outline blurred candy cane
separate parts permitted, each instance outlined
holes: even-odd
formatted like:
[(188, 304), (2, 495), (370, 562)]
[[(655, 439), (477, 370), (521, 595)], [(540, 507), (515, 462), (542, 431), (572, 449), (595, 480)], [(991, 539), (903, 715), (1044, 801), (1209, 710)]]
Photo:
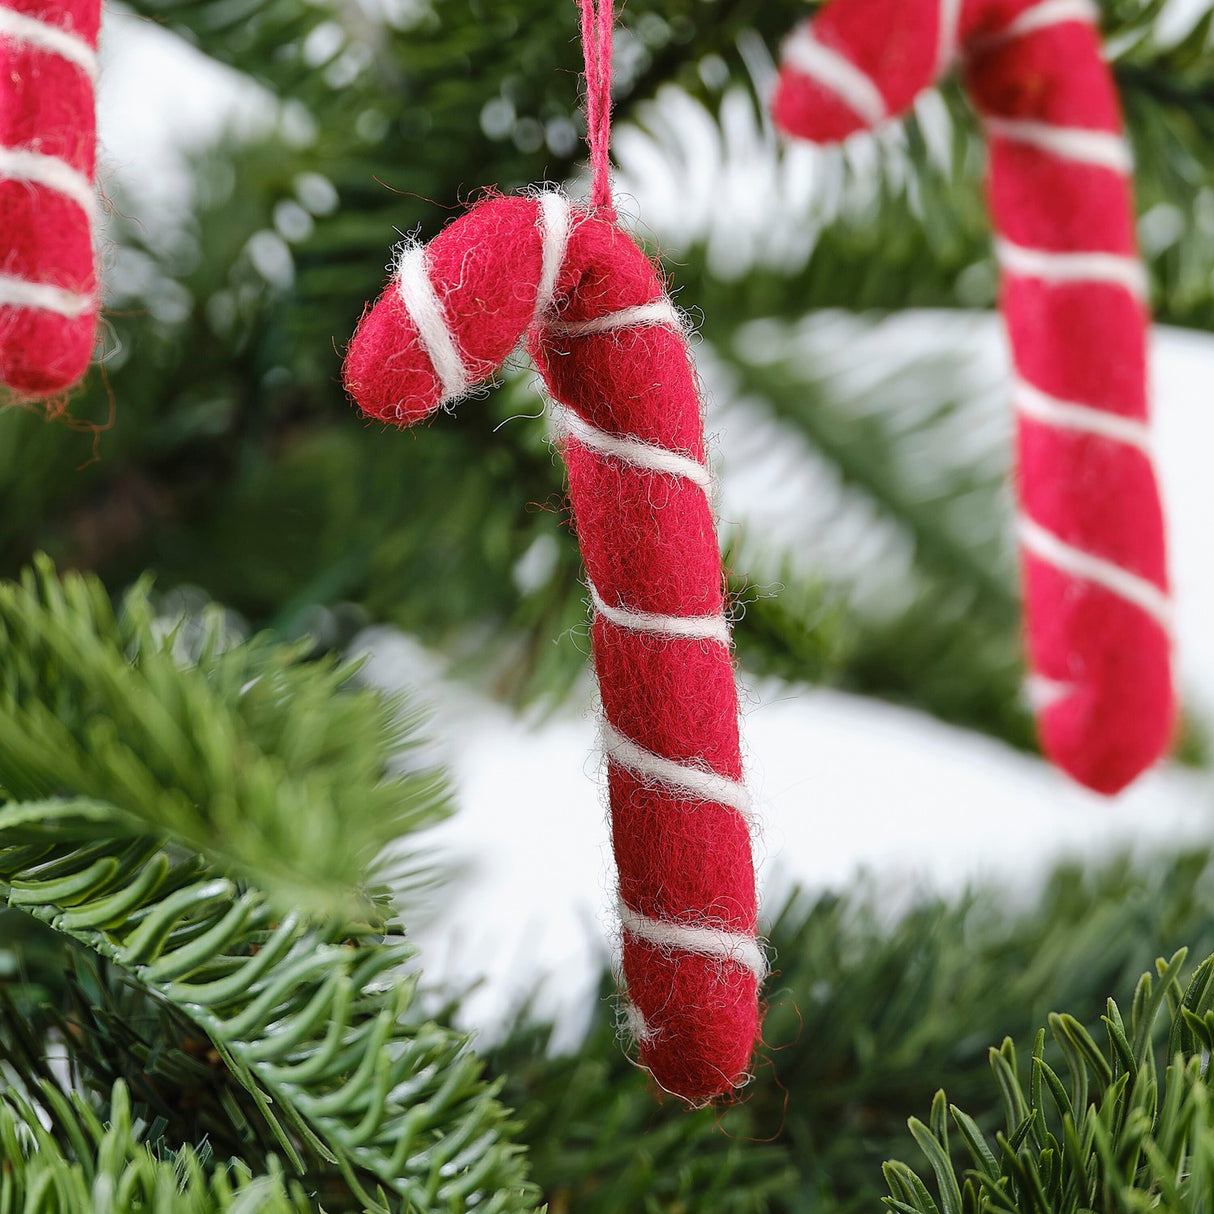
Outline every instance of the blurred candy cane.
[(1087, 0), (836, 0), (788, 38), (772, 110), (778, 124), (792, 134), (820, 142), (840, 139), (900, 113), (959, 56), (969, 93), (985, 127), (990, 149), (989, 196), (1002, 279), (1002, 305), (1017, 373), (1013, 393), (1018, 419), (1019, 534), (1025, 578), (1028, 642), (1043, 746), (1051, 758), (1080, 782), (1108, 795), (1118, 791), (1158, 758), (1170, 743), (1175, 713), (1171, 666), (1171, 618), (1164, 524), (1149, 440), (1146, 378), (1147, 280), (1136, 253), (1130, 153), (1124, 139), (1118, 98), (1095, 28), (1097, 9)]
[(97, 203), (93, 187), (96, 148), (94, 91), (101, 0), (0, 0), (0, 382), (22, 394), (47, 395), (67, 389), (84, 373), (93, 349), (98, 308), (92, 234)]
[(604, 209), (575, 209), (557, 192), (535, 198), (493, 197), (445, 229), (428, 247), (406, 250), (387, 289), (364, 318), (351, 344), (345, 368), (346, 386), (365, 413), (396, 425), (414, 424), (494, 373), (523, 337), (556, 402), (575, 521), (594, 603), (593, 650), (600, 689), (623, 932), (623, 967), (641, 1060), (668, 1091), (699, 1104), (743, 1082), (758, 1030), (757, 990), (766, 966), (756, 935), (756, 894), (740, 751), (737, 699), (697, 385), (681, 323), (652, 264)]

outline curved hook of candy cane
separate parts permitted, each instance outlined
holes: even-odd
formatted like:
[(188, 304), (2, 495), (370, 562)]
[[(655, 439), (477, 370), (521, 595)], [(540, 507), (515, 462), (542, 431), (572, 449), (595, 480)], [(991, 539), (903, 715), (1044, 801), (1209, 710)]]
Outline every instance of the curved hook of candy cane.
[(1002, 306), (1015, 362), (1021, 543), (1033, 699), (1045, 752), (1078, 781), (1105, 794), (1117, 792), (1165, 752), (1174, 729), (1175, 705), (1171, 666), (1171, 616), (1163, 518), (1148, 436), (1146, 278), (1136, 253), (1130, 170), (1115, 85), (1102, 56), (1092, 0), (836, 0), (788, 38), (772, 109), (777, 122), (789, 133), (817, 141), (835, 140), (899, 114), (959, 55), (968, 90), (986, 129), (990, 152), (989, 197), (1002, 280)]
[(365, 316), (350, 346), (345, 369), (347, 387), (364, 413), (398, 425), (416, 422), (494, 373), (523, 337), (555, 402), (574, 516), (594, 604), (593, 650), (600, 691), (623, 936), (622, 965), (630, 1002), (626, 1019), (638, 1042), (641, 1062), (665, 1089), (696, 1105), (743, 1083), (758, 1030), (757, 994), (766, 966), (758, 940), (755, 885), (738, 727), (738, 709), (698, 390), (681, 322), (648, 258), (614, 223), (547, 191), (537, 198), (493, 198), (446, 228), (427, 248), (407, 248), (386, 291)]
[(98, 304), (93, 243), (97, 204), (93, 186), (96, 152), (94, 86), (97, 70), (96, 47), (100, 21), (100, 0), (0, 0), (0, 381), (23, 395), (50, 395), (71, 387), (85, 371), (94, 348)]

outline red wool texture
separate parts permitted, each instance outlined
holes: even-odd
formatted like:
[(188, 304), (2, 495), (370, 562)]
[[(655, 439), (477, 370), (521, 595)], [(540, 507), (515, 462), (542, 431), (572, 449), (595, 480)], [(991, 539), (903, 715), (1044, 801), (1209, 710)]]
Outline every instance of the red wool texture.
[[(743, 1083), (758, 1032), (757, 990), (764, 964), (756, 936), (755, 882), (742, 776), (736, 687), (726, 624), (722, 569), (709, 497), (700, 398), (686, 340), (654, 267), (633, 241), (602, 213), (571, 208), (556, 194), (538, 198), (492, 197), (446, 228), (425, 250), (412, 252), (434, 295), (403, 288), (406, 261), (358, 327), (344, 366), (346, 386), (365, 414), (399, 426), (419, 422), (469, 386), (493, 374), (523, 338), (558, 407), (574, 520), (597, 610), (592, 647), (603, 707), (613, 835), (623, 922), (623, 970), (641, 1062), (666, 1090), (698, 1105)], [(451, 339), (444, 352), (436, 320)]]
[(95, 343), (97, 292), (93, 246), (93, 187), (96, 147), (94, 94), (95, 56), (100, 20), (100, 0), (0, 0), (0, 382), (22, 395), (51, 395), (71, 387), (85, 371)]
[(1016, 372), (1020, 528), (1029, 653), (1043, 749), (1078, 781), (1106, 795), (1117, 792), (1166, 752), (1175, 719), (1165, 527), (1148, 437), (1146, 284), (1136, 251), (1130, 163), (1114, 81), (1101, 53), (1094, 6), (1082, 0), (836, 0), (788, 39), (773, 109), (777, 124), (793, 135), (821, 142), (837, 140), (903, 111), (959, 56), (967, 90), (986, 128), (990, 155), (988, 193), (1002, 278), (1002, 305)]

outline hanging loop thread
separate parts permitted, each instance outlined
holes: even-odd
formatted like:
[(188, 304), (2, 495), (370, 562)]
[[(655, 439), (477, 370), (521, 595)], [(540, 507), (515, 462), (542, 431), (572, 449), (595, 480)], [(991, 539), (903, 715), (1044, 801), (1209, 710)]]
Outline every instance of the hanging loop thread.
[(611, 215), (614, 211), (611, 194), (609, 157), (611, 122), (612, 39), (614, 21), (614, 0), (579, 0), (581, 13), (581, 32), (585, 65), (587, 138), (592, 176), (590, 196), (591, 207), (603, 209)]

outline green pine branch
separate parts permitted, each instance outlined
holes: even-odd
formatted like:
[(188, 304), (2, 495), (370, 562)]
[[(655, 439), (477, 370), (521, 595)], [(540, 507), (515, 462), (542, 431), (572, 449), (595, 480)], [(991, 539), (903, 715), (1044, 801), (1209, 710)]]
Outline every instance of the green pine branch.
[[(1186, 951), (1182, 950), (1143, 975), (1135, 989), (1128, 1019), (1111, 997), (1102, 1020), (1107, 1044), (1102, 1046), (1074, 1016), (1054, 1014), (1048, 1019), (1053, 1050), (1048, 1052), (1046, 1030), (1037, 1032), (1026, 1080), (1010, 1037), (989, 1055), (1004, 1114), (1004, 1129), (992, 1135), (938, 1091), (928, 1125), (912, 1117), (908, 1125), (934, 1176), (938, 1201), (920, 1175), (898, 1160), (886, 1164), (887, 1207), (903, 1214), (1016, 1214), (1025, 1208), (1060, 1214), (1091, 1210), (1165, 1209), (1177, 1212), (1207, 1210), (1214, 1185), (1214, 1110), (1205, 1071), (1214, 1036), (1214, 956), (1198, 967), (1185, 991), (1178, 982)], [(1171, 1033), (1157, 1047), (1155, 1025), (1166, 1005), (1171, 1014)]]
[(0, 1155), (3, 1159), (3, 1175), (0, 1179), (0, 1202), (6, 1210), (39, 1210), (49, 1214), (77, 1214), (88, 1209), (155, 1210), (164, 1214), (234, 1214), (255, 1209), (270, 1214), (309, 1214), (315, 1208), (298, 1183), (288, 1180), (276, 1163), (257, 1175), (238, 1161), (216, 1161), (189, 1147), (169, 1153), (152, 1148), (134, 1118), (125, 1085), (115, 1085), (102, 1118), (78, 1095), (64, 1095), (56, 1086), (47, 1083), (36, 1092), (37, 1104), (12, 1090), (0, 1095)]
[[(57, 574), (44, 559), (17, 584), (0, 584), (0, 891), (5, 947), (0, 949), (0, 1063), (37, 1106), (63, 1078), (45, 1060), (57, 1047), (67, 1054), (72, 1081), (61, 1090), (91, 1093), (101, 1118), (114, 1083), (124, 1082), (166, 1149), (220, 1143), (253, 1176), (281, 1165), (332, 1209), (445, 1211), (473, 1203), (488, 1211), (526, 1211), (536, 1205), (510, 1122), (463, 1035), (425, 1018), (419, 1006), (414, 956), (370, 885), (381, 848), (435, 821), (444, 809), (441, 779), (412, 760), (417, 722), (333, 660), (304, 661), (300, 647), (226, 636), (216, 622), (160, 624), (141, 584), (115, 612), (97, 579)], [(63, 1117), (57, 1139), (86, 1180), (109, 1167)], [(31, 933), (13, 925), (32, 921), (50, 930)]]
[[(262, 637), (239, 645), (224, 634), (222, 615), (210, 615), (191, 638), (185, 624), (158, 626), (145, 582), (130, 590), (117, 613), (98, 580), (69, 574), (60, 579), (42, 558), (16, 583), (0, 584), (0, 788), (9, 800), (28, 802), (55, 795), (92, 799), (120, 809), (127, 824), (122, 834), (163, 832), (259, 881), (286, 904), (332, 909), (348, 902), (384, 846), (438, 819), (447, 811), (444, 783), (436, 773), (414, 766), (389, 775), (388, 762), (404, 743), (415, 747), (417, 720), (377, 692), (356, 685), (356, 668), (327, 658), (304, 663), (302, 647), (277, 645)], [(107, 811), (105, 830), (117, 830), (115, 816)]]
[[(1008, 567), (1006, 544), (1000, 544), (998, 496), (1007, 479), (1006, 455), (988, 449), (985, 462), (976, 454), (962, 464), (953, 464), (948, 435), (973, 434), (977, 412), (949, 394), (961, 374), (946, 360), (934, 366), (930, 358), (913, 358), (892, 367), (880, 382), (848, 392), (808, 369), (813, 347), (804, 334), (767, 321), (761, 355), (745, 329), (729, 334), (730, 343), (714, 342), (712, 352), (729, 370), (728, 399), (760, 403), (838, 474), (843, 498), (854, 492), (906, 537), (924, 574), (965, 595), (994, 623), (1012, 627), (1018, 617), (1018, 604)], [(912, 406), (899, 408), (888, 403), (909, 374), (921, 381), (923, 388)], [(704, 337), (712, 342), (713, 328), (707, 325)]]
[(413, 1016), (416, 980), (402, 973), (414, 952), (382, 922), (314, 924), (298, 913), (280, 914), (261, 890), (236, 884), (197, 855), (141, 838), (82, 843), (60, 840), (97, 831), (100, 809), (88, 805), (83, 826), (74, 803), (15, 804), (0, 809), (0, 898), (115, 965), (147, 995), (171, 1008), (209, 1041), (225, 1070), (224, 1081), (243, 1090), (244, 1120), (263, 1120), (276, 1149), (300, 1177), (317, 1164), (334, 1164), (359, 1203), (386, 1211), (373, 1186), (382, 1186), (419, 1210), (448, 1209), (461, 1202), (495, 1212), (533, 1209), (519, 1148), (511, 1144), (505, 1112), (479, 1077), (481, 1067), (463, 1036)]

